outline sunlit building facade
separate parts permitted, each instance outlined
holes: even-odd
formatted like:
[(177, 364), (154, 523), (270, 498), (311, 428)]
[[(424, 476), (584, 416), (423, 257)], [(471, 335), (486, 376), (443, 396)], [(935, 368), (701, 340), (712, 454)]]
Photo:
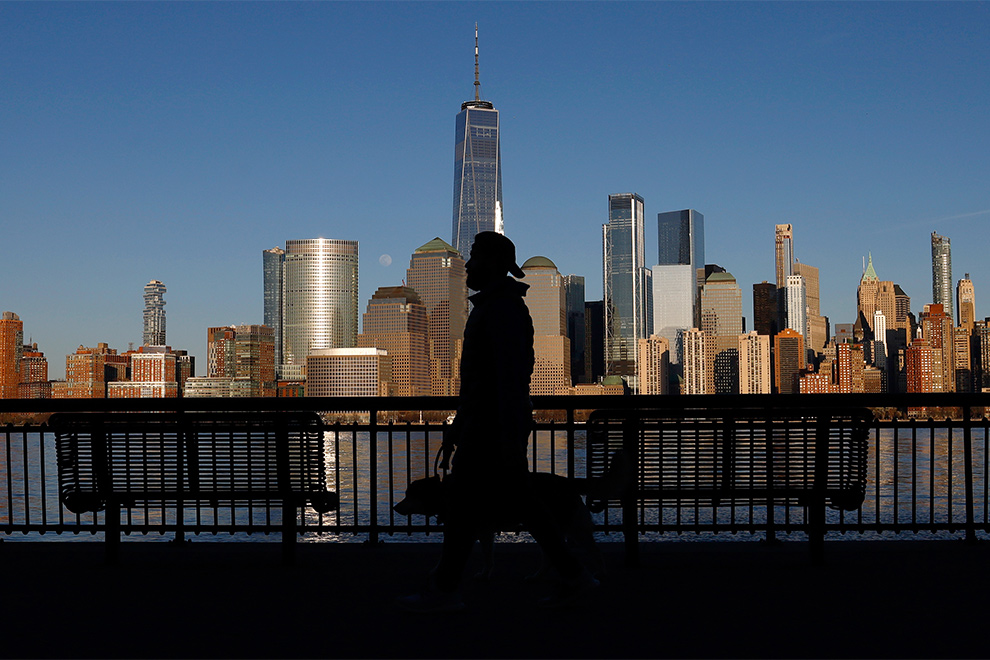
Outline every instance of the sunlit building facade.
[(739, 374), (739, 394), (770, 394), (772, 389), (770, 362), (770, 336), (752, 331), (738, 336)]
[(428, 319), (431, 394), (435, 396), (456, 396), (459, 392), (459, 381), (455, 378), (458, 346), (463, 339), (468, 307), (466, 282), (465, 259), (448, 243), (437, 237), (415, 250), (406, 273), (406, 284), (415, 291), (426, 308)]
[(387, 350), (370, 347), (368, 348), (316, 349), (307, 357), (306, 366), (307, 377), (305, 387), (305, 396), (312, 397), (369, 396), (388, 396), (395, 393), (391, 381), (391, 362)]
[(701, 328), (706, 337), (708, 392), (718, 394), (729, 394), (738, 393), (739, 382), (738, 361), (738, 338), (742, 333), (742, 312), (741, 291), (734, 277), (729, 272), (712, 272), (707, 278), (701, 294)]
[(968, 272), (965, 277), (958, 282), (956, 290), (958, 321), (957, 325), (966, 329), (967, 331), (972, 332), (975, 326), (976, 317), (975, 312), (975, 289)]
[(647, 395), (658, 395), (669, 394), (669, 342), (665, 337), (654, 334), (648, 338), (639, 340), (640, 369), (639, 378), (639, 393)]
[(522, 265), (526, 284), (530, 287), (523, 299), (532, 317), (534, 329), (534, 348), (535, 362), (531, 380), (530, 390), (533, 395), (565, 394), (571, 386), (571, 360), (570, 341), (566, 333), (566, 297), (563, 279), (554, 263), (546, 257), (537, 256), (529, 259)]
[(397, 396), (429, 396), (431, 389), (429, 339), (426, 308), (415, 291), (410, 287), (379, 287), (368, 304), (363, 319), (363, 330), (357, 339), (358, 348), (375, 348), (385, 350), (390, 359), (391, 367), (391, 380)]
[(19, 385), (22, 379), (23, 335), (23, 323), (16, 313), (5, 311), (0, 318), (0, 399), (11, 399), (18, 398)]
[(302, 378), (306, 357), (313, 350), (327, 348), (347, 348), (356, 346), (358, 326), (358, 243), (354, 241), (319, 238), (287, 241), (284, 272), (283, 323), (283, 367), (281, 378), (297, 380)]

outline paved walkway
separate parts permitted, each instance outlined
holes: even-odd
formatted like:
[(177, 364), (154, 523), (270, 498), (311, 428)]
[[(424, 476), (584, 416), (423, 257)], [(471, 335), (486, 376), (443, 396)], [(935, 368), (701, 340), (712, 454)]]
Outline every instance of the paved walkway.
[(990, 575), (990, 544), (968, 545), (960, 541), (829, 542), (826, 566), (812, 566), (803, 543), (716, 542), (649, 544), (642, 548), (642, 567), (624, 568), (620, 544), (603, 543), (609, 573), (594, 599), (579, 608), (545, 612), (534, 605), (541, 591), (522, 580), (538, 561), (535, 545), (499, 544), (494, 581), (466, 587), (467, 612), (443, 616), (412, 615), (393, 608), (392, 598), (418, 589), (440, 546), (389, 541), (375, 548), (354, 544), (301, 544), (296, 567), (281, 567), (278, 543), (213, 543), (200, 540), (180, 547), (164, 542), (126, 543), (119, 567), (104, 567), (100, 543), (25, 542), (10, 536), (0, 547), (3, 568), (1, 657), (194, 657), (198, 658), (497, 657), (990, 657), (986, 629)]

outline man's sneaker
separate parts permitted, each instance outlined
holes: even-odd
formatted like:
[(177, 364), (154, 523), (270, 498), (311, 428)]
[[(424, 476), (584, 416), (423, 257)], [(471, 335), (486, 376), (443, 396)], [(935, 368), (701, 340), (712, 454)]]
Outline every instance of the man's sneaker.
[(538, 603), (542, 608), (549, 609), (563, 608), (575, 605), (600, 586), (600, 582), (584, 569), (581, 574), (573, 578), (561, 580), (558, 585), (555, 593), (550, 596), (541, 599)]
[(426, 614), (454, 612), (465, 610), (465, 604), (457, 591), (451, 592), (443, 592), (431, 586), (421, 592), (407, 596), (395, 598), (395, 605), (407, 611)]

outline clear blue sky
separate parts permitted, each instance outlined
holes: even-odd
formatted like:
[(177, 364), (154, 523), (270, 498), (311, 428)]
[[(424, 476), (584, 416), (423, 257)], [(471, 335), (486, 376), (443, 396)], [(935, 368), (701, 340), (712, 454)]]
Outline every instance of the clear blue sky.
[(501, 110), (505, 231), (517, 243), (520, 261), (538, 254), (551, 258), (563, 272), (586, 276), (588, 300), (602, 297), (601, 233), (609, 193), (636, 192), (646, 199), (648, 267), (656, 261), (656, 213), (691, 207), (706, 215), (706, 261), (722, 265), (739, 279), (750, 325), (752, 283), (773, 279), (773, 225), (793, 223), (795, 256), (821, 270), (823, 312), (835, 323), (852, 321), (863, 257), (871, 250), (879, 277), (901, 283), (917, 312), (930, 298), (930, 232), (951, 237), (955, 280), (969, 272), (976, 286), (978, 316), (990, 315), (990, 244), (990, 4), (986, 3), (235, 3), (0, 3), (0, 308), (20, 314), (26, 333), (48, 355), (53, 378), (63, 375), (65, 353), (103, 341), (120, 350), (142, 341), (142, 288), (151, 278), (165, 281), (169, 344), (194, 353), (204, 374), (207, 326), (262, 321), (262, 250), (296, 239), (321, 236), (360, 241), (360, 312), (377, 287), (401, 282), (412, 250), (436, 236), (450, 240), (455, 114), (473, 94), (474, 23), (480, 23), (482, 93)]

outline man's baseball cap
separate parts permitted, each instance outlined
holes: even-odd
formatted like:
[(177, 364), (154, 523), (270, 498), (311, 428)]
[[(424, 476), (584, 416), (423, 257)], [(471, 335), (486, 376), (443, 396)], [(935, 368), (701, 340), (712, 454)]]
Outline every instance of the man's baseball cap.
[(486, 252), (499, 262), (504, 264), (508, 272), (517, 278), (523, 278), (525, 274), (516, 263), (515, 247), (512, 241), (502, 234), (492, 231), (487, 231), (476, 234), (471, 251), (478, 250)]

